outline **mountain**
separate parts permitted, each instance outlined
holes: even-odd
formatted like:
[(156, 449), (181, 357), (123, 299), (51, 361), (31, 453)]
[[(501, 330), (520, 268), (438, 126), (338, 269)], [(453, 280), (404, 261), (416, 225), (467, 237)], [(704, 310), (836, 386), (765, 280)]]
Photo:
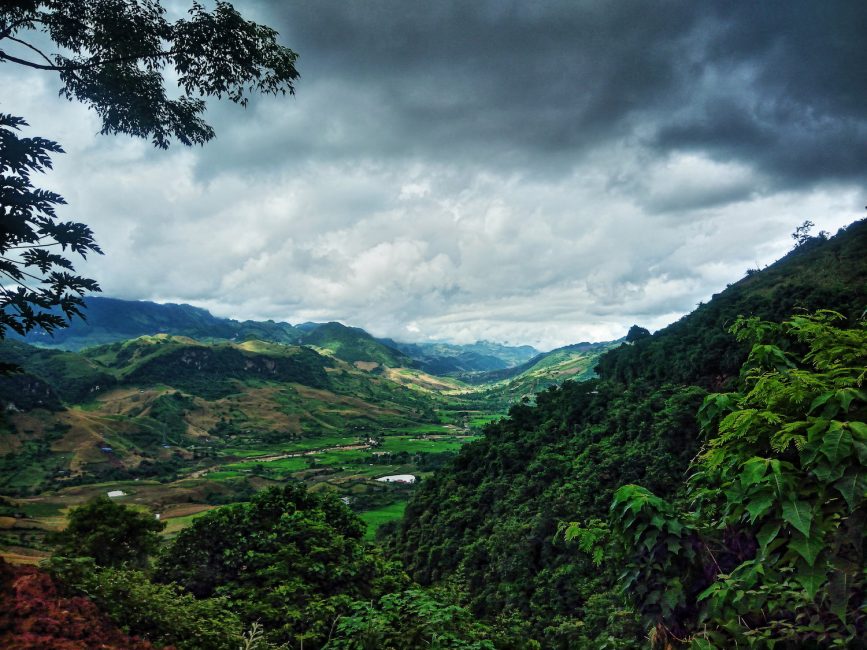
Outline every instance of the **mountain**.
[(31, 493), (77, 481), (92, 482), (101, 478), (159, 477), (192, 472), (197, 465), (185, 449), (204, 446), (217, 450), (229, 446), (286, 444), (301, 438), (353, 438), (407, 430), (439, 422), (434, 413), (435, 398), (305, 346), (292, 346), (260, 341), (202, 343), (191, 338), (160, 334), (97, 346), (78, 353), (44, 349), (13, 341), (0, 343), (0, 362), (15, 363), (24, 372), (0, 377), (0, 493)]
[(567, 379), (582, 380), (592, 377), (596, 358), (620, 341), (592, 343), (584, 342), (565, 346), (537, 355), (521, 364), (508, 368), (479, 373), (464, 373), (459, 377), (470, 384), (498, 383), (519, 378), (536, 378), (544, 380), (538, 386), (537, 392), (556, 382)]
[(505, 369), (524, 362), (539, 353), (531, 346), (508, 346), (482, 341), (467, 345), (455, 345), (444, 343), (403, 343), (388, 339), (376, 339), (361, 328), (351, 327), (335, 322), (320, 323), (306, 322), (294, 326), (286, 322), (238, 320), (216, 317), (206, 310), (185, 304), (159, 303), (102, 297), (87, 297), (85, 319), (74, 319), (67, 328), (57, 330), (52, 334), (35, 330), (22, 337), (12, 333), (9, 338), (41, 347), (73, 351), (134, 338), (162, 334), (187, 337), (206, 342), (224, 340), (240, 342), (251, 340), (266, 341), (288, 345), (308, 345), (350, 363), (360, 362), (385, 367), (414, 367), (435, 375), (458, 375), (462, 373)]
[(73, 351), (135, 338), (162, 334), (185, 337), (205, 342), (258, 340), (289, 345), (310, 345), (350, 363), (367, 362), (389, 367), (410, 366), (415, 365), (412, 359), (392, 347), (384, 345), (360, 328), (348, 327), (336, 322), (322, 323), (304, 323), (296, 327), (284, 322), (266, 321), (240, 321), (216, 317), (206, 310), (184, 304), (161, 304), (144, 301), (131, 301), (100, 297), (88, 297), (86, 301), (86, 320), (74, 319), (67, 328), (56, 330), (52, 335), (42, 331), (29, 332), (26, 337), (10, 336), (12, 340), (19, 340), (42, 347)]
[(349, 327), (337, 322), (328, 322), (309, 329), (301, 337), (300, 342), (326, 351), (336, 357), (350, 363), (370, 363), (388, 367), (410, 367), (415, 365), (412, 359), (403, 353), (380, 342), (361, 328)]
[(419, 368), (430, 374), (445, 376), (456, 376), (463, 373), (495, 370), (509, 368), (524, 362), (539, 353), (532, 346), (507, 346), (486, 341), (479, 341), (472, 344), (458, 345), (439, 342), (435, 343), (402, 343), (387, 339), (379, 339), (382, 343), (402, 352), (416, 361)]
[(701, 443), (696, 412), (708, 390), (731, 385), (747, 351), (727, 330), (740, 314), (779, 320), (797, 310), (834, 309), (854, 321), (867, 307), (867, 223), (861, 220), (830, 239), (813, 238), (767, 269), (749, 274), (670, 327), (604, 353), (597, 367), (598, 379), (555, 386), (537, 395), (535, 403), (517, 403), (507, 417), (486, 426), (483, 440), (464, 446), (456, 458), (419, 486), (388, 543), (392, 553), (401, 559), (412, 577), (426, 586), (457, 578), (466, 588), (469, 605), (479, 618), (493, 620), (505, 611), (518, 612), (526, 624), (525, 634), (540, 641), (545, 648), (599, 647), (599, 638), (612, 647), (638, 647), (646, 630), (622, 600), (617, 583), (621, 567), (597, 565), (574, 544), (564, 542), (561, 523), (575, 520), (589, 527), (607, 518), (614, 490), (625, 484), (639, 484), (665, 499), (677, 498), (685, 474)]
[(290, 344), (298, 341), (302, 333), (287, 323), (246, 321), (241, 322), (213, 316), (207, 310), (184, 304), (161, 304), (145, 301), (133, 301), (102, 297), (89, 297), (85, 299), (86, 309), (86, 320), (74, 319), (67, 328), (59, 329), (50, 335), (42, 330), (29, 332), (23, 340), (31, 344), (68, 350), (79, 350), (84, 348), (145, 335), (170, 334), (204, 340), (216, 339), (239, 340), (258, 339)]

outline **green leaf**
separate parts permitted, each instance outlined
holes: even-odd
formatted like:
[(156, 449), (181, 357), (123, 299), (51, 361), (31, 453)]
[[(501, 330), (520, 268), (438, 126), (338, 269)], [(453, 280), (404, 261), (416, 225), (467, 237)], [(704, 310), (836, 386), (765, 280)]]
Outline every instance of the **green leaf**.
[(770, 492), (765, 491), (755, 496), (747, 505), (747, 510), (750, 515), (750, 524), (754, 523), (756, 519), (768, 511), (775, 500), (775, 496)]
[(826, 574), (823, 563), (818, 563), (812, 566), (806, 565), (799, 565), (794, 577), (797, 582), (804, 588), (811, 600), (814, 600), (816, 595), (826, 578)]
[(850, 428), (858, 437), (863, 439), (867, 439), (867, 423), (862, 422), (858, 421), (852, 421), (848, 423)]
[(830, 600), (830, 609), (845, 625), (848, 606), (848, 602), (854, 593), (853, 588), (856, 584), (855, 578), (850, 572), (846, 571), (834, 570), (830, 576), (828, 589)]
[(772, 465), (773, 470), (774, 470), (771, 476), (771, 484), (777, 497), (782, 499), (789, 491), (788, 486), (788, 482), (779, 469), (779, 467)]
[(845, 471), (846, 467), (843, 465), (833, 465), (826, 461), (822, 461), (813, 468), (812, 473), (821, 483), (831, 483), (841, 478)]
[(824, 545), (822, 539), (816, 536), (808, 537), (796, 537), (790, 541), (789, 546), (797, 552), (807, 563), (811, 568), (815, 563), (816, 558), (823, 549)]
[(863, 472), (856, 470), (850, 470), (845, 476), (833, 485), (838, 490), (845, 500), (851, 512), (853, 511), (862, 503), (867, 492), (867, 477)]
[(741, 486), (746, 487), (759, 483), (764, 476), (768, 468), (768, 460), (763, 458), (755, 457), (744, 463), (742, 472), (740, 478)]
[(756, 538), (762, 550), (764, 551), (770, 542), (776, 538), (782, 526), (778, 523), (772, 521), (766, 523), (759, 531), (756, 536)]
[(844, 427), (842, 422), (837, 421), (832, 421), (820, 447), (820, 452), (825, 455), (832, 464), (838, 464), (852, 454), (853, 439), (850, 431)]
[[(854, 443), (854, 447), (857, 454), (859, 463), (863, 466), (867, 466), (867, 443), (863, 442), (857, 439)], [(850, 427), (855, 424), (857, 423), (850, 423)]]
[(783, 503), (783, 519), (792, 526), (798, 530), (805, 536), (809, 536), (811, 524), (813, 516), (808, 503), (803, 501), (788, 501)]
[(815, 409), (823, 405), (835, 396), (835, 391), (831, 391), (824, 393), (814, 399), (809, 408), (807, 413), (812, 413)]

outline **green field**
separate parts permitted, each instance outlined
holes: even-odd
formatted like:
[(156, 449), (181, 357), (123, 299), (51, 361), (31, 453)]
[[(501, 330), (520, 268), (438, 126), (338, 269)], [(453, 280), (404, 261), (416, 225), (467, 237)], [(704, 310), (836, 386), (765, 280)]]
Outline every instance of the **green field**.
[(407, 505), (407, 501), (399, 501), (394, 503), (375, 509), (359, 513), (360, 518), (367, 524), (367, 530), (364, 539), (372, 542), (375, 538), (377, 529), (382, 525), (388, 522), (402, 518)]

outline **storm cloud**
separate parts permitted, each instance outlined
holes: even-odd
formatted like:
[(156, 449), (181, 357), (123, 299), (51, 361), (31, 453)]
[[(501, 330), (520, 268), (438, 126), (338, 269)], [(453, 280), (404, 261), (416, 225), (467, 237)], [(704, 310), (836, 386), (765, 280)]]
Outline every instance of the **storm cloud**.
[(284, 42), (300, 53), (301, 78), (295, 98), (255, 98), (246, 110), (212, 101), (208, 115), (219, 136), (202, 149), (155, 151), (145, 142), (101, 136), (93, 114), (56, 98), (56, 79), (4, 68), (1, 110), (27, 116), (35, 133), (61, 141), (68, 151), (45, 183), (70, 200), (70, 214), (92, 225), (107, 255), (85, 265), (111, 296), (191, 302), (234, 317), (297, 321), (335, 319), (400, 339), (494, 340), (543, 346), (620, 337), (633, 322), (655, 329), (673, 320), (751, 269), (769, 263), (791, 247), (790, 232), (807, 218), (830, 232), (862, 215), (867, 177), (867, 50), (867, 7), (858, 2), (617, 2), (360, 2), (236, 2), (241, 12), (280, 31)]

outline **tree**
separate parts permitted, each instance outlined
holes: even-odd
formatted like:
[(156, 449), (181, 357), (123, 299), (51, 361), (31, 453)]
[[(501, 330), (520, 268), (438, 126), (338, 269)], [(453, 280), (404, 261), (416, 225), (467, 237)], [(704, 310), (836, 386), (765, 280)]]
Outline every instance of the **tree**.
[[(150, 139), (156, 147), (166, 149), (173, 138), (185, 145), (203, 144), (215, 136), (213, 128), (204, 121), (205, 97), (227, 98), (245, 107), (250, 93), (292, 94), (299, 75), (295, 67), (296, 53), (276, 42), (277, 31), (246, 20), (228, 3), (218, 1), (211, 12), (195, 1), (186, 18), (170, 22), (159, 0), (23, 0), (0, 4), (0, 61), (60, 75), (60, 95), (88, 106), (102, 118), (102, 134), (125, 134)], [(89, 228), (82, 223), (58, 221), (54, 207), (66, 203), (60, 195), (34, 187), (29, 176), (51, 168), (50, 155), (63, 152), (57, 143), (41, 138), (20, 138), (14, 133), (27, 123), (21, 118), (0, 114), (0, 278), (0, 339), (8, 328), (22, 335), (38, 326), (50, 332), (82, 312), (84, 293), (99, 291), (98, 283), (76, 275), (66, 253), (101, 253)], [(169, 96), (165, 76), (172, 71), (178, 80), (179, 96)], [(57, 51), (46, 50), (46, 37)]]
[[(742, 391), (708, 396), (698, 415), (710, 436), (686, 484), (689, 509), (681, 510), (642, 487), (629, 484), (618, 489), (611, 507), (613, 537), (624, 553), (615, 563), (626, 566), (624, 587), (636, 600), (661, 647), (688, 639), (692, 648), (743, 647), (856, 647), (867, 634), (865, 555), (867, 548), (867, 396), (863, 389), (867, 365), (867, 322), (847, 330), (836, 326), (841, 315), (823, 310), (811, 316), (795, 316), (781, 325), (752, 318), (740, 320), (733, 329), (740, 340), (754, 344), (741, 374)], [(570, 534), (590, 546), (610, 546), (605, 533), (574, 525)]]
[(363, 541), (365, 525), (336, 495), (328, 492), (310, 493), (302, 483), (290, 483), (257, 493), (249, 503), (230, 504), (205, 514), (179, 533), (157, 563), (157, 580), (175, 582), (198, 598), (228, 597), (235, 610), (248, 625), (258, 621), (263, 625), (270, 640), (277, 642), (302, 642), (307, 649), (322, 648), (340, 617), (349, 612), (352, 601), (375, 598), (405, 587), (406, 577), (396, 565), (385, 562), (379, 554), (366, 547)]
[[(201, 117), (206, 107), (204, 96), (225, 97), (245, 107), (248, 93), (294, 94), (294, 83), (299, 76), (294, 64), (298, 54), (276, 42), (277, 31), (245, 20), (228, 2), (219, 1), (211, 12), (195, 1), (186, 18), (170, 23), (159, 0), (28, 0), (4, 5), (0, 12), (0, 60), (59, 74), (62, 84), (60, 94), (70, 100), (80, 101), (97, 112), (102, 120), (102, 134), (122, 133), (151, 139), (155, 146), (166, 149), (172, 136), (185, 145), (202, 144), (215, 137), (214, 131)], [(172, 99), (167, 92), (164, 74), (168, 67), (176, 71), (181, 95)], [(36, 31), (44, 32), (61, 51), (50, 53), (45, 51), (34, 37)], [(22, 53), (10, 54), (9, 47), (17, 47)]]
[(626, 342), (631, 343), (648, 337), (652, 334), (645, 328), (641, 327), (637, 325), (633, 325), (629, 330), (625, 339)]
[[(41, 138), (21, 138), (14, 132), (27, 124), (23, 119), (0, 113), (0, 233), (0, 339), (8, 328), (22, 335), (36, 326), (50, 332), (81, 312), (84, 292), (101, 290), (95, 281), (75, 275), (73, 264), (53, 247), (85, 256), (90, 252), (101, 253), (90, 229), (82, 223), (58, 221), (54, 206), (65, 204), (63, 198), (56, 193), (33, 187), (30, 174), (52, 168), (50, 153), (63, 153), (58, 144)], [(52, 308), (60, 308), (61, 316)]]
[(69, 557), (91, 557), (99, 567), (144, 567), (150, 554), (156, 551), (160, 542), (160, 533), (166, 525), (148, 512), (143, 512), (114, 502), (103, 496), (70, 510), (67, 528), (53, 537), (57, 545), (56, 554)]

